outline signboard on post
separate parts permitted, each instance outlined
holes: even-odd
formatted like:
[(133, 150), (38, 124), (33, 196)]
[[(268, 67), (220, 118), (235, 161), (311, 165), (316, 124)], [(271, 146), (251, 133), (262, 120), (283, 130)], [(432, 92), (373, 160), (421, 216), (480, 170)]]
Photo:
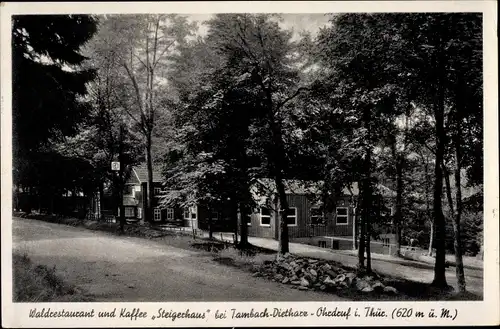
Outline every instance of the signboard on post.
[(111, 162), (111, 170), (115, 171), (119, 171), (120, 169), (120, 162)]

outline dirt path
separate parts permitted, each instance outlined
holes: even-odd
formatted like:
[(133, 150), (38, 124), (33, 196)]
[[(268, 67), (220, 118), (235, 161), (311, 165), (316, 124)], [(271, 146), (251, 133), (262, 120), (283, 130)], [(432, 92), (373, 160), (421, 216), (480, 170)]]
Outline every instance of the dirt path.
[(116, 302), (131, 302), (142, 301), (149, 302), (172, 301), (328, 301), (341, 299), (333, 295), (295, 290), (270, 281), (252, 277), (250, 273), (214, 262), (209, 255), (198, 252), (181, 249), (145, 239), (113, 236), (99, 232), (93, 232), (85, 229), (27, 219), (13, 218), (13, 249), (20, 252), (26, 252), (35, 263), (56, 267), (57, 272), (67, 281), (97, 301)]

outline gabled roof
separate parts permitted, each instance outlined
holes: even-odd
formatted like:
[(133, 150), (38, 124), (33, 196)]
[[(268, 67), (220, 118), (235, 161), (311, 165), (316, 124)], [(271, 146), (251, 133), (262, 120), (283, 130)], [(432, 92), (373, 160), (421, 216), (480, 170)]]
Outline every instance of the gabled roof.
[[(284, 179), (285, 191), (288, 194), (320, 194), (323, 183), (323, 181), (286, 180), (285, 180)], [(275, 183), (274, 179), (264, 178), (256, 179), (252, 189), (254, 193), (261, 192), (276, 193)], [(357, 182), (353, 182), (349, 187), (345, 187), (342, 192), (345, 195), (359, 196), (359, 187)], [(375, 187), (380, 194), (384, 196), (395, 196), (396, 192), (381, 184), (377, 184)]]
[(134, 197), (128, 196), (124, 196), (123, 199), (123, 205), (126, 206), (137, 206), (138, 204), (138, 199), (137, 201)]
[[(140, 183), (147, 182), (148, 178), (148, 172), (146, 164), (142, 164), (132, 168), (133, 173)], [(165, 181), (164, 180), (161, 171), (159, 167), (153, 165), (153, 183), (157, 183)]]

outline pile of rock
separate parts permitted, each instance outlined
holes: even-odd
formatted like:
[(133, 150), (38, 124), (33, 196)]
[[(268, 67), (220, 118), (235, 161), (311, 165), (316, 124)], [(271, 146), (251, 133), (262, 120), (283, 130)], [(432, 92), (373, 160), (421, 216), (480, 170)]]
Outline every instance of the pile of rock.
[(298, 257), (290, 254), (286, 254), (273, 261), (266, 261), (261, 265), (256, 267), (254, 276), (259, 277), (264, 277), (283, 284), (288, 284), (297, 289), (304, 290), (309, 290), (334, 291), (344, 289), (352, 289), (363, 292), (368, 293), (373, 291), (382, 293), (397, 294), (397, 290), (393, 287), (384, 285), (383, 280), (374, 274), (367, 276), (360, 276), (353, 270), (347, 270), (329, 261)]

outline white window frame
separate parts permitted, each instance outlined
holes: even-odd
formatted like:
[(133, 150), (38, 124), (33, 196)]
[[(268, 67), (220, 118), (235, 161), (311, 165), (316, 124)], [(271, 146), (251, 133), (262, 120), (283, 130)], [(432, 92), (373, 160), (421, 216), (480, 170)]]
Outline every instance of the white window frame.
[(190, 220), (190, 216), (191, 214), (189, 210), (190, 209), (186, 207), (186, 208), (183, 209), (183, 218), (186, 220)]
[[(197, 219), (197, 207), (195, 206), (193, 206), (188, 208), (189, 214), (189, 219), (193, 220)], [(193, 216), (194, 214), (194, 218)]]
[[(219, 215), (221, 215), (219, 211), (210, 211), (210, 219), (213, 221), (217, 221), (219, 220), (221, 216)], [(214, 216), (212, 215), (216, 214), (216, 215), (215, 219)]]
[[(245, 221), (247, 221), (247, 226), (251, 226), (252, 224), (252, 215), (251, 213), (249, 214), (245, 214), (243, 215), (245, 219)], [(247, 217), (248, 218), (248, 222), (247, 219)]]
[[(287, 214), (287, 226), (289, 227), (293, 227), (297, 226), (298, 222), (297, 224), (297, 207), (289, 207), (290, 210), (293, 209), (295, 210), (295, 215), (293, 216)], [(290, 218), (294, 218), (294, 224), (288, 224), (288, 219)]]
[(159, 187), (154, 187), (154, 195), (156, 196), (161, 194), (161, 188)]
[[(259, 211), (259, 222), (260, 226), (266, 227), (270, 227), (271, 225), (271, 209), (270, 209), (266, 207), (261, 207)], [(262, 209), (265, 208), (269, 210), (269, 215), (262, 215)], [(269, 224), (263, 224), (262, 221), (263, 217), (265, 218), (269, 218)]]
[(166, 219), (169, 220), (174, 220), (174, 208), (167, 208), (166, 213)]
[[(128, 206), (124, 207), (125, 211), (125, 217), (134, 217), (135, 215), (134, 207), (131, 207)], [(131, 211), (131, 215), (130, 213)]]
[[(154, 208), (153, 209), (153, 220), (155, 221), (161, 221), (161, 209), (157, 207), (156, 207)], [(156, 215), (160, 215), (159, 216), (158, 220), (157, 219)]]
[[(336, 225), (348, 225), (349, 223), (349, 207), (336, 207), (336, 212), (335, 217)], [(338, 210), (341, 209), (346, 209), (346, 215), (339, 215), (343, 218), (346, 218), (346, 223), (339, 223), (338, 221), (339, 217)]]
[[(311, 224), (317, 226), (325, 226), (326, 224), (326, 220), (324, 212), (322, 212), (321, 210), (321, 207), (311, 207), (310, 210), (310, 216)], [(314, 217), (321, 217), (323, 220), (324, 221), (320, 224), (317, 223), (315, 224), (312, 219)], [(317, 209), (317, 210), (321, 211), (321, 214), (321, 216), (314, 215), (313, 217), (312, 211), (313, 209)]]
[(128, 196), (134, 196), (135, 194), (135, 185), (128, 184), (126, 185), (127, 187), (127, 194), (124, 195)]

